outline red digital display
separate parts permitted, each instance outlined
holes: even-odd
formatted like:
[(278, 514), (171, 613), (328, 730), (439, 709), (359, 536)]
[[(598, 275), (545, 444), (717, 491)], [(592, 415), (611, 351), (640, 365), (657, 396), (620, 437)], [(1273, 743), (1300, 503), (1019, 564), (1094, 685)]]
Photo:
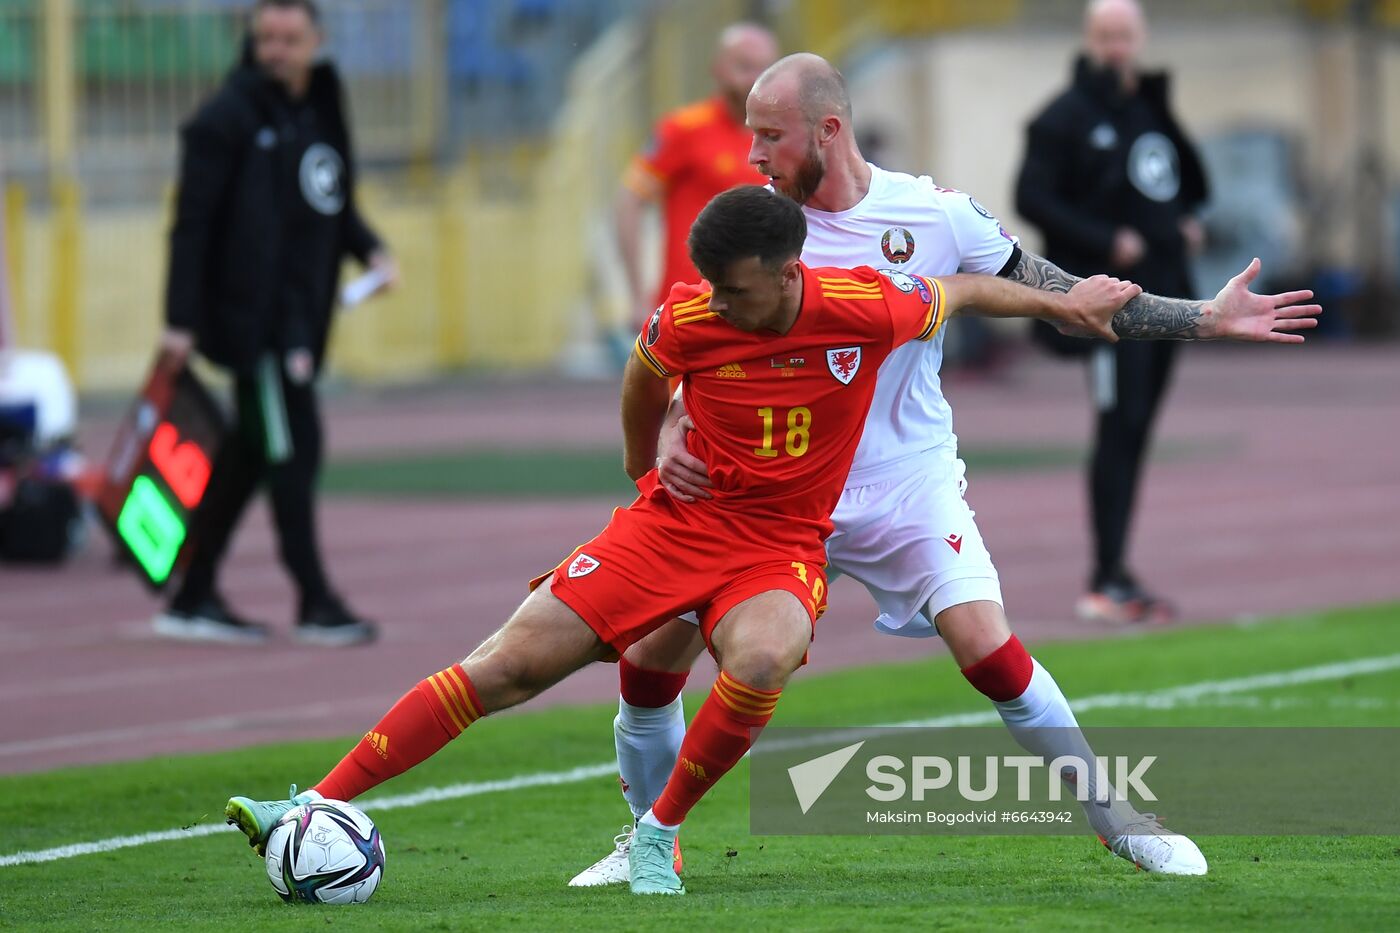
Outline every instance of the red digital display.
[(155, 430), (148, 448), (150, 460), (167, 484), (187, 509), (193, 509), (201, 500), (210, 475), (210, 463), (204, 452), (194, 443), (180, 440), (179, 432), (174, 425), (167, 421), (161, 423)]
[(209, 485), (213, 458), (225, 431), (223, 415), (208, 394), (188, 370), (171, 371), (156, 366), (118, 434), (97, 505), (120, 546), (141, 569), (147, 582), (159, 590), (179, 567), (191, 539), (195, 516)]

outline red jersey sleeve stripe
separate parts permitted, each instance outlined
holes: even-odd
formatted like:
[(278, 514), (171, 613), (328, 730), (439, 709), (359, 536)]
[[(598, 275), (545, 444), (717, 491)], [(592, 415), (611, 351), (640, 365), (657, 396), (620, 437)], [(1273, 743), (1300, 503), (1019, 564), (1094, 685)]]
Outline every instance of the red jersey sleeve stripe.
[(877, 299), (883, 300), (883, 292), (879, 284), (874, 282), (860, 282), (852, 279), (842, 278), (822, 278), (820, 280), (823, 297), (828, 298), (846, 300)]
[(683, 313), (697, 310), (701, 307), (708, 307), (708, 303), (712, 293), (707, 292), (693, 298), (673, 305), (672, 310), (673, 316), (678, 316)]
[(916, 339), (926, 341), (932, 338), (941, 326), (945, 318), (946, 305), (944, 291), (940, 281), (936, 278), (924, 279), (933, 291), (934, 300), (930, 303), (928, 322), (923, 330)]
[(719, 316), (711, 312), (696, 314), (680, 319), (673, 320), (673, 326), (681, 326), (701, 321), (717, 318)]
[(879, 284), (875, 281), (864, 281), (858, 278), (850, 276), (818, 276), (819, 280), (825, 284), (847, 284), (865, 287), (878, 288)]
[(640, 335), (635, 342), (635, 352), (644, 365), (659, 377), (665, 379), (670, 378), (672, 374), (667, 371), (646, 348), (643, 344)]

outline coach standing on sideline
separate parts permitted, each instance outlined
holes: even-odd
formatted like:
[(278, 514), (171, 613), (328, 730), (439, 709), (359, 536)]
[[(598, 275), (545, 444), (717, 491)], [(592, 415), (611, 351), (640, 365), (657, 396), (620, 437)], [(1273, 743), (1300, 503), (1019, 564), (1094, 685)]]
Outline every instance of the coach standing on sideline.
[[(1081, 277), (1105, 270), (1140, 284), (1148, 292), (1169, 297), (1192, 297), (1194, 292), (1186, 260), (1202, 246), (1202, 227), (1192, 214), (1207, 198), (1207, 184), (1198, 156), (1169, 109), (1167, 75), (1140, 72), (1139, 59), (1146, 37), (1146, 22), (1137, 0), (1093, 0), (1085, 12), (1085, 53), (1076, 61), (1072, 85), (1032, 121), (1016, 194), (1017, 211), (1043, 231), (1046, 259)], [(1144, 590), (1128, 571), (1125, 560), (1127, 535), (1154, 419), (1167, 388), (1176, 352), (1175, 341), (1125, 341), (1111, 345), (1097, 341), (1088, 353), (1092, 391), (1098, 414), (1089, 479), (1095, 564), (1088, 591), (1077, 606), (1083, 618), (1129, 622), (1170, 619), (1171, 607)]]
[(342, 260), (348, 254), (381, 272), (387, 285), (397, 278), (396, 266), (355, 208), (353, 160), (340, 80), (332, 65), (316, 61), (322, 40), (319, 12), (312, 0), (257, 0), (251, 11), (251, 36), (241, 64), (183, 128), (178, 201), (172, 234), (162, 353), (168, 362), (182, 362), (194, 347), (233, 376), (236, 393), (236, 425), (215, 462), (195, 533), (192, 556), (179, 591), (154, 624), (158, 634), (177, 638), (252, 643), (268, 640), (268, 627), (236, 618), (220, 597), (214, 579), (233, 530), (258, 485), (266, 482), (272, 503), (282, 560), (300, 590), (297, 639), (313, 643), (347, 645), (373, 640), (376, 627), (354, 616), (331, 589), (321, 562), (315, 527), (315, 484), (321, 460), (322, 435), (314, 383), (324, 357)]

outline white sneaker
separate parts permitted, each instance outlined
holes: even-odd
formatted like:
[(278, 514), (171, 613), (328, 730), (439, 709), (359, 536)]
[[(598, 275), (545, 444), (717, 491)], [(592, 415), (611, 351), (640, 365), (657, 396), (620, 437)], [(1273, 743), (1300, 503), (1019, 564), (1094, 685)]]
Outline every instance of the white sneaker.
[(568, 884), (572, 887), (591, 887), (630, 882), (629, 852), (635, 831), (633, 825), (626, 825), (620, 834), (614, 837), (614, 850), (588, 868), (576, 875)]
[(218, 599), (207, 599), (191, 612), (170, 607), (155, 617), (153, 627), (156, 634), (162, 637), (188, 641), (219, 642), (228, 644), (261, 645), (270, 641), (270, 631), (266, 625), (247, 621), (234, 615)]
[(1099, 837), (1100, 841), (1114, 854), (1134, 863), (1139, 869), (1149, 872), (1176, 875), (1206, 875), (1208, 870), (1206, 859), (1194, 842), (1187, 837), (1166, 830), (1153, 814), (1140, 814), (1138, 819), (1126, 824), (1121, 831), (1110, 838)]

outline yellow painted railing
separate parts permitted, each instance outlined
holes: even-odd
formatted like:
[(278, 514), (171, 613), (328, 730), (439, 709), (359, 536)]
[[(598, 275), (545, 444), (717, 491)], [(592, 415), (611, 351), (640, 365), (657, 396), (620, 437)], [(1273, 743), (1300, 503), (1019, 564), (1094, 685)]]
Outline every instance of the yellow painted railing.
[[(425, 76), (396, 99), (408, 102), (406, 131), (416, 155), (400, 171), (366, 174), (361, 195), (365, 213), (395, 251), (404, 271), (402, 288), (339, 318), (332, 353), (333, 370), (359, 379), (402, 380), (462, 367), (549, 367), (579, 342), (627, 325), (612, 260), (611, 205), (622, 169), (660, 112), (708, 92), (708, 62), (716, 32), (751, 6), (739, 0), (700, 3), (675, 0), (617, 26), (579, 60), (552, 131), (543, 139), (505, 151), (476, 151), (444, 169), (430, 159), (437, 138), (429, 129), (444, 111), (436, 84)], [(17, 337), (22, 342), (57, 350), (83, 388), (129, 389), (148, 363), (161, 325), (170, 203), (95, 199), (84, 192), (72, 158), (84, 145), (78, 84), (48, 71), (42, 78), (46, 181), (27, 190), (12, 182), (4, 186), (3, 219)], [(780, 6), (775, 25), (786, 50), (811, 49), (839, 60), (865, 41), (1003, 24), (1031, 10), (1020, 0), (805, 0)], [(73, 56), (60, 30), (42, 34), (50, 60)], [(1376, 13), (1383, 23), (1400, 24), (1400, 0), (1381, 0)], [(1338, 4), (1327, 0), (1299, 0), (1299, 9), (1317, 15), (1335, 14)], [(72, 10), (72, 3), (55, 3), (46, 9)], [(424, 60), (428, 72), (443, 63)]]

